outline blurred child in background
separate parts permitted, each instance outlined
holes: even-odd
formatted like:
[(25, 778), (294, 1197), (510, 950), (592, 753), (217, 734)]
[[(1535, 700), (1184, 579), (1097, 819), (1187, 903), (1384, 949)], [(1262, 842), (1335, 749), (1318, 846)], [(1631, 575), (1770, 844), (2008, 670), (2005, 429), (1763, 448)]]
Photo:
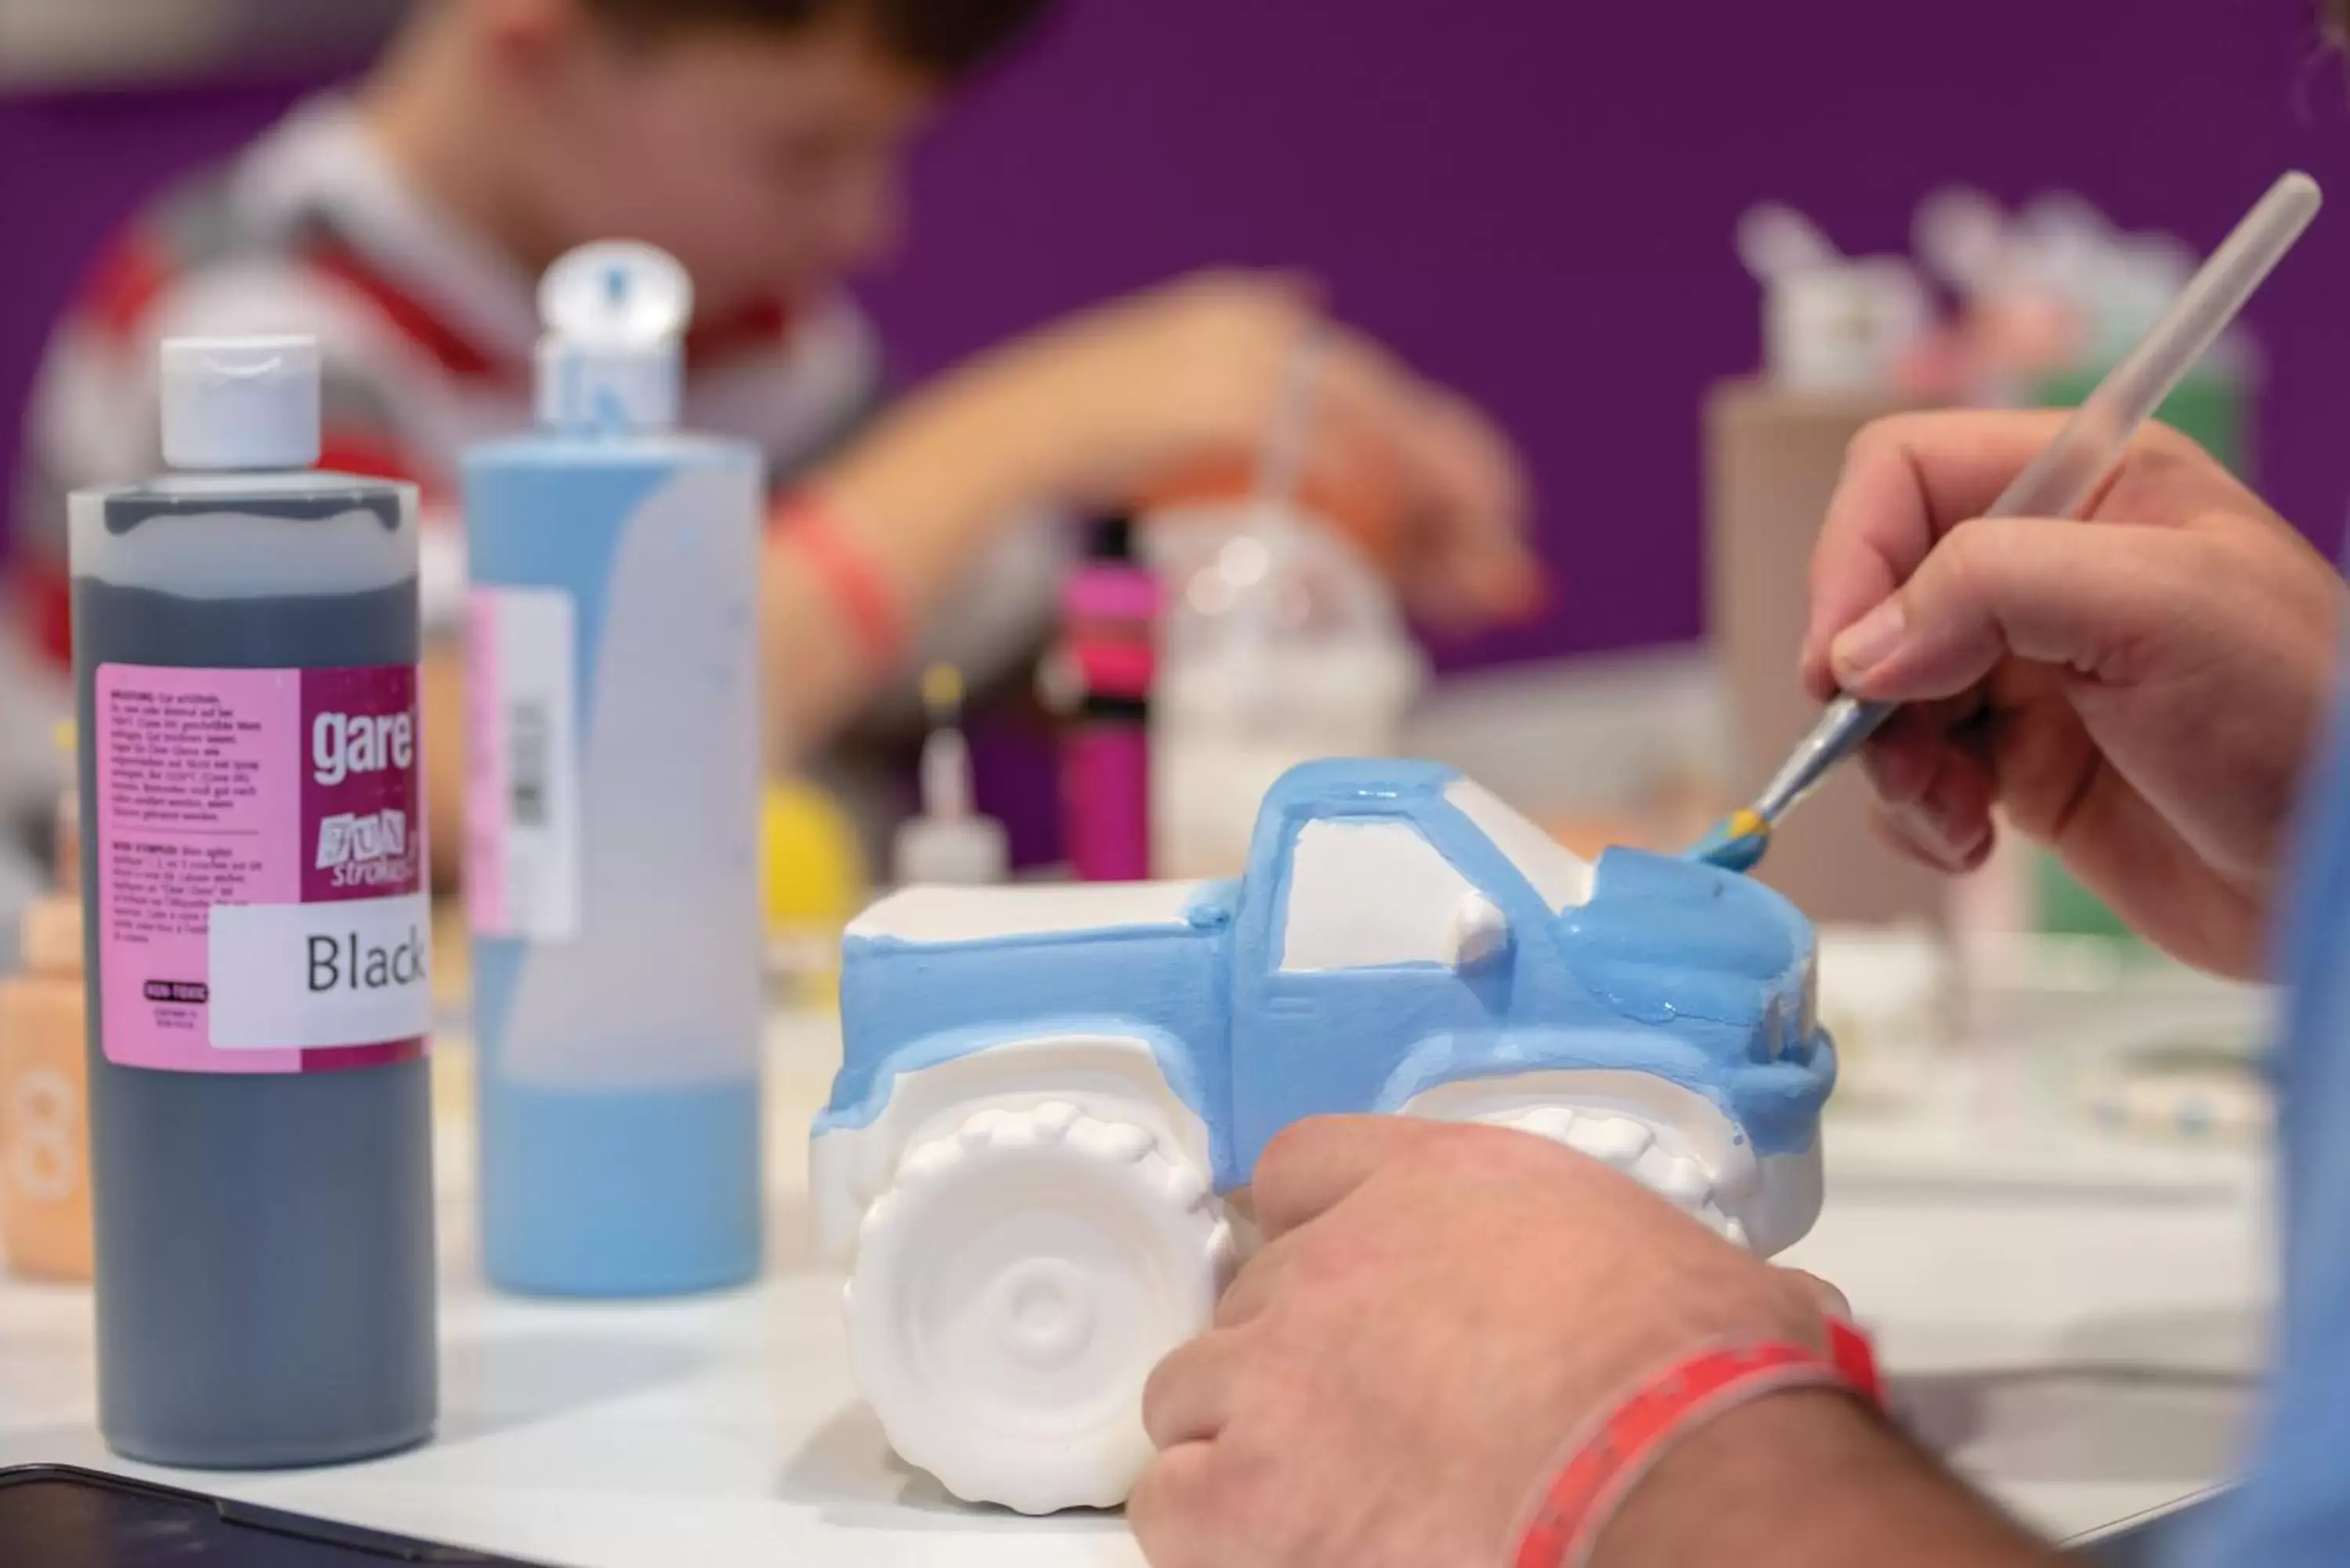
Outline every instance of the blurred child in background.
[[(781, 486), (763, 587), (774, 722), (784, 755), (802, 757), (833, 738), (924, 656), (1000, 673), (1025, 652), (1048, 610), (1058, 552), (1044, 518), (1056, 508), (1118, 504), (1183, 472), (1247, 456), (1278, 397), (1295, 343), (1316, 324), (1312, 295), (1293, 281), (1248, 274), (1200, 276), (1100, 307), (995, 350), (884, 409), (881, 354), (843, 282), (896, 244), (904, 156), (946, 94), (1028, 32), (1050, 0), (423, 0), (377, 69), (354, 89), (306, 104), (228, 166), (179, 188), (125, 231), (55, 337), (27, 430), (27, 484), (16, 523), (19, 592), (52, 657), (68, 654), (64, 496), (74, 487), (128, 480), (157, 468), (156, 345), (165, 336), (304, 331), (327, 350), (325, 466), (416, 481), (441, 523), (428, 562), (428, 618), (447, 628), (463, 588), (454, 473), (465, 444), (529, 426), (537, 274), (569, 248), (598, 238), (640, 238), (677, 254), (696, 279), (700, 308), (689, 351), (687, 427), (756, 440)], [(1360, 337), (1339, 330), (1324, 367), (1314, 475), (1385, 498), (1376, 545), (1419, 611), (1439, 622), (1470, 626), (1531, 608), (1539, 577), (1521, 537), (1523, 502), (1513, 456), (1485, 420)], [(427, 675), (438, 846), (456, 846), (455, 661), (442, 654)]]

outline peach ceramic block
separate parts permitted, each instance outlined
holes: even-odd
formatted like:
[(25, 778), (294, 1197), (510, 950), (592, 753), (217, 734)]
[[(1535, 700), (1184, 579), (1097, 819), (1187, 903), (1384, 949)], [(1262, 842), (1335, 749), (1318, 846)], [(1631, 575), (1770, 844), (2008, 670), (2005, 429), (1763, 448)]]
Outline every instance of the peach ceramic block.
[(10, 1270), (25, 1277), (86, 1282), (92, 1274), (92, 1222), (88, 1168), (85, 1006), (79, 904), (53, 899), (36, 906), (26, 918), (26, 971), (0, 986), (0, 1237)]

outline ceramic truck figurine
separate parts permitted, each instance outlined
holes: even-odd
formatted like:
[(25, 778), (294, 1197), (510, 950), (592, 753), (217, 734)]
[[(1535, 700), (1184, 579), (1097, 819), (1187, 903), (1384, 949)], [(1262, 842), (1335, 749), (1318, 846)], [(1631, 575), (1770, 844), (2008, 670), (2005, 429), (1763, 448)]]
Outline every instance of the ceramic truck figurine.
[(1769, 1255), (1802, 1236), (1820, 1204), (1817, 1116), (1834, 1076), (1833, 1048), (1815, 1023), (1814, 931), (1791, 904), (1742, 875), (1621, 849), (1586, 865), (1475, 784), (1434, 764), (1336, 761), (1295, 770), (1266, 797), (1244, 877), (1237, 882), (908, 890), (882, 901), (849, 929), (843, 977), (846, 1061), (813, 1142), (814, 1189), (825, 1249), (853, 1273), (846, 1298), (854, 1373), (899, 1453), (962, 1497), (1031, 1512), (1122, 1503), (1150, 1454), (1139, 1420), (1140, 1387), (1160, 1355), (1206, 1326), (1236, 1256), (1226, 1205), (1279, 1129), (1315, 1114), (1382, 1112), (1500, 1124), (1557, 1139), (1628, 1173), (1723, 1235)]

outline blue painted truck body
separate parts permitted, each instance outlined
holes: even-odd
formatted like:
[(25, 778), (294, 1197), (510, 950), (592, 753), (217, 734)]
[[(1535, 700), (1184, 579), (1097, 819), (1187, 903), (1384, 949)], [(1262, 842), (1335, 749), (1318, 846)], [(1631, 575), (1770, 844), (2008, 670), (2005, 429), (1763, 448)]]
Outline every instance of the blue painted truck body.
[[(937, 942), (853, 931), (844, 953), (845, 1060), (818, 1134), (866, 1126), (882, 1112), (897, 1075), (1012, 1042), (1057, 1035), (1107, 1035), (1146, 1040), (1172, 1089), (1207, 1125), (1217, 1188), (1244, 1187), (1267, 1141), (1290, 1123), (1316, 1114), (1391, 1112), (1440, 1084), (1565, 1069), (1623, 1069), (1665, 1078), (1710, 1100), (1761, 1156), (1807, 1151), (1835, 1070), (1833, 1046), (1815, 1023), (1813, 930), (1791, 904), (1751, 878), (1707, 866), (1625, 850), (1609, 851), (1573, 898), (1546, 897), (1525, 863), (1534, 851), (1511, 823), (1512, 849), (1496, 841), (1494, 815), (1463, 808), (1473, 785), (1435, 764), (1382, 761), (1319, 763), (1293, 772), (1266, 798), (1243, 878), (1191, 888), (1177, 920)], [(1304, 966), (1290, 961), (1301, 837), (1315, 826), (1409, 828), (1500, 916), (1501, 941), (1474, 960)]]

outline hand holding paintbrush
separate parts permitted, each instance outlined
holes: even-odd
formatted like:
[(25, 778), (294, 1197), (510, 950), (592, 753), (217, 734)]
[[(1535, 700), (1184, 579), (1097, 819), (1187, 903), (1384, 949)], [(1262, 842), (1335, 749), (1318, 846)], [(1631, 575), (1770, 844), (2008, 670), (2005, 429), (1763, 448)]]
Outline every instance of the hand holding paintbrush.
[[(2314, 218), (2322, 198), (2314, 180), (2296, 172), (2280, 182), (2213, 255), (2137, 349), (2119, 365), (1980, 514), (1988, 520), (2072, 517), (2114, 475), (2137, 433), (2206, 350), (2221, 335)], [(1896, 702), (1846, 694), (1838, 697), (1750, 810), (1736, 814), (1690, 851), (1691, 856), (1735, 869), (1748, 869), (1762, 858), (1775, 822), (1893, 716)]]

